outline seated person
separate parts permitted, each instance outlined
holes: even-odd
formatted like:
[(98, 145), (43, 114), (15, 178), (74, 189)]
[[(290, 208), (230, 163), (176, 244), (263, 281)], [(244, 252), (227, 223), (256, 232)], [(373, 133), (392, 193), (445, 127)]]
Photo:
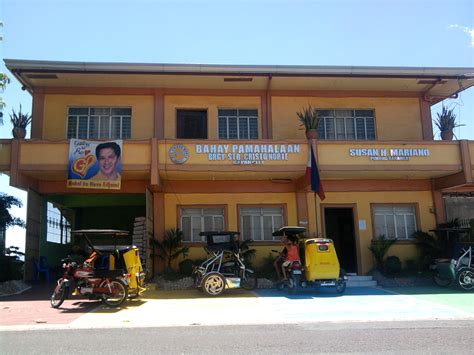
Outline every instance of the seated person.
[(273, 263), (279, 281), (282, 280), (281, 268), (283, 264), (287, 257), (287, 249), (286, 245), (287, 243), (287, 239), (285, 235), (284, 234), (281, 241), (284, 246), (282, 250), (275, 259)]
[(281, 270), (282, 268), (283, 280), (284, 281), (288, 280), (287, 276), (286, 269), (291, 266), (294, 262), (300, 262), (298, 239), (296, 236), (290, 236), (288, 237), (287, 238), (287, 247), (286, 245), (287, 252), (287, 256), (285, 261), (282, 265)]

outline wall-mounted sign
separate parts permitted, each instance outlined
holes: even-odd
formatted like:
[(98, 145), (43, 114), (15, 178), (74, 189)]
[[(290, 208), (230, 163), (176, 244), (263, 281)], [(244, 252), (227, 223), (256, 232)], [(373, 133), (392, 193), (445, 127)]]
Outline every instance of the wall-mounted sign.
[(354, 157), (368, 157), (372, 160), (377, 161), (385, 161), (389, 160), (396, 161), (405, 161), (410, 160), (411, 157), (430, 157), (430, 150), (425, 148), (349, 148), (349, 156)]
[(262, 165), (266, 161), (288, 161), (291, 154), (299, 154), (301, 150), (300, 144), (195, 144), (195, 153), (199, 155), (206, 155), (209, 161), (229, 161), (236, 165)]
[(172, 145), (169, 151), (170, 160), (176, 164), (182, 164), (186, 162), (189, 158), (189, 151), (186, 146), (185, 146), (181, 144)]
[(69, 163), (67, 187), (72, 188), (112, 189), (121, 189), (121, 184), (122, 162), (121, 160), (122, 152), (122, 140), (103, 142), (91, 141), (75, 139), (71, 139), (69, 149)]

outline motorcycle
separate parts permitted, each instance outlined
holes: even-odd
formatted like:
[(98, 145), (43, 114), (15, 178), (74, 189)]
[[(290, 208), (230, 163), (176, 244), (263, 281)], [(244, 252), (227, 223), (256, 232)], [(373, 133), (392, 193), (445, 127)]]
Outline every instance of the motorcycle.
[(58, 281), (50, 300), (52, 308), (59, 308), (69, 295), (71, 288), (73, 291), (73, 295), (81, 295), (87, 297), (91, 300), (95, 299), (100, 300), (111, 307), (118, 307), (128, 298), (128, 286), (130, 275), (124, 274), (122, 270), (102, 271), (104, 270), (95, 270), (92, 265), (93, 259), (97, 257), (98, 253), (94, 251), (89, 259), (80, 266), (68, 257), (62, 260), (64, 272), (62, 277)]
[[(314, 238), (304, 240), (304, 245), (300, 254), (302, 258), (302, 262), (295, 261), (285, 269), (289, 279), (285, 282), (280, 282), (276, 288), (281, 289), (288, 287), (291, 293), (295, 294), (299, 292), (301, 288), (335, 286), (336, 292), (341, 294), (345, 292), (347, 278), (344, 272), (340, 267), (336, 252), (332, 240), (325, 238)], [(297, 227), (285, 226), (274, 232), (272, 236), (285, 236), (289, 238), (294, 238), (305, 233), (306, 229), (303, 227)]]

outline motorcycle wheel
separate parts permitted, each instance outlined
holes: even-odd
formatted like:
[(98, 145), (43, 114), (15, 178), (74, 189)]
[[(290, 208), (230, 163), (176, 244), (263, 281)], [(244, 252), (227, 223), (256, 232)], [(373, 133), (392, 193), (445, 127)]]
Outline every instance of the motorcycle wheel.
[(301, 279), (300, 275), (292, 275), (288, 281), (289, 281), (289, 289), (291, 294), (296, 294), (299, 292), (300, 288), (300, 279)]
[(460, 288), (464, 290), (469, 291), (474, 289), (474, 268), (462, 268), (458, 273), (456, 279), (457, 279), (457, 283)]
[[(113, 291), (114, 291), (112, 295), (102, 294), (102, 301), (106, 304), (111, 307), (117, 307), (124, 303), (128, 296), (128, 291), (127, 287), (124, 282), (118, 279), (110, 280), (110, 285)], [(103, 281), (99, 287), (107, 287), (106, 281)]]
[(346, 286), (346, 281), (343, 279), (341, 278), (336, 281), (336, 289), (337, 293), (341, 294), (345, 292)]
[(439, 273), (437, 271), (433, 276), (433, 280), (435, 283), (437, 285), (441, 287), (447, 287), (451, 284), (453, 280), (440, 277)]
[(66, 288), (64, 287), (64, 283), (65, 282), (61, 281), (60, 282), (55, 288), (51, 297), (50, 301), (52, 308), (58, 308), (61, 306), (65, 299), (66, 293)]
[(214, 273), (207, 274), (204, 278), (202, 282), (202, 290), (210, 296), (217, 296), (221, 294), (224, 290), (225, 288), (225, 280), (222, 274), (214, 272)]
[(254, 290), (257, 286), (258, 281), (256, 276), (255, 273), (248, 270), (246, 270), (243, 277), (241, 281), (241, 287), (246, 290)]

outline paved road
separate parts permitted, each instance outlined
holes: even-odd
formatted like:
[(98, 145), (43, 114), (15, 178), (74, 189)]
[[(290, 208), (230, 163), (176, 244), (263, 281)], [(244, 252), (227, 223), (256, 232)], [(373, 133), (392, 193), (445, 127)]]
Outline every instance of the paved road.
[(411, 354), (415, 353), (446, 354), (473, 354), (474, 321), (423, 321), (425, 322), (317, 323), (274, 325), (206, 326), (172, 327), (164, 328), (76, 329), (21, 331), (6, 331), (0, 333), (0, 348), (2, 354), (108, 354), (155, 353), (166, 354), (189, 353), (215, 354), (292, 353), (338, 353)]

